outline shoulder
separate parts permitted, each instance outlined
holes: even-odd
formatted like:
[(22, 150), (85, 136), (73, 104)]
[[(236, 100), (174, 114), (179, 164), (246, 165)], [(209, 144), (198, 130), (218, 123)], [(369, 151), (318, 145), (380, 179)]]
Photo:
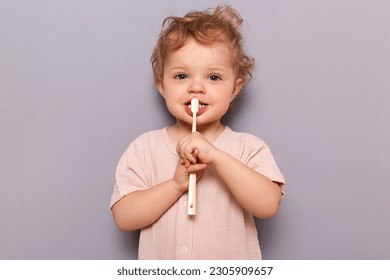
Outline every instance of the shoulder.
[(260, 138), (254, 135), (247, 133), (241, 132), (237, 132), (232, 130), (228, 126), (214, 144), (221, 149), (238, 159), (246, 163), (252, 158), (256, 155), (261, 155), (270, 153), (269, 148), (265, 142)]
[(146, 132), (142, 134), (135, 138), (136, 139), (132, 141), (129, 146), (136, 144), (144, 143), (148, 143), (156, 141), (162, 141), (165, 137), (166, 132), (166, 128), (161, 128), (163, 129), (154, 130)]
[(137, 152), (135, 153), (150, 151), (152, 147), (161, 146), (159, 145), (164, 145), (165, 141), (166, 128), (161, 128), (163, 129), (154, 130), (146, 132), (140, 135), (133, 140), (128, 146), (126, 150), (126, 152), (133, 152), (131, 153)]
[(258, 148), (261, 147), (265, 147), (267, 146), (265, 142), (260, 138), (259, 137), (252, 134), (241, 132), (234, 131), (228, 127), (226, 127), (224, 141), (231, 144), (242, 145), (248, 147), (249, 147), (253, 146)]
[(161, 139), (164, 134), (165, 134), (166, 128), (161, 128), (163, 129), (154, 130), (146, 132), (143, 133), (136, 138), (133, 142), (137, 142), (146, 141), (150, 139), (159, 138)]
[(253, 169), (267, 177), (273, 181), (278, 182), (281, 184), (284, 184), (285, 180), (277, 165), (269, 147), (262, 139), (254, 135), (246, 133), (231, 131), (233, 130), (228, 130), (225, 140), (224, 149), (249, 167)]

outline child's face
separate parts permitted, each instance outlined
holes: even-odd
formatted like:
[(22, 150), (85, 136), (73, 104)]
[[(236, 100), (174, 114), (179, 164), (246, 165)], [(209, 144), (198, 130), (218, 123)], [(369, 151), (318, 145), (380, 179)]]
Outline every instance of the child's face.
[(209, 45), (202, 45), (192, 40), (179, 50), (170, 52), (165, 59), (163, 79), (157, 86), (162, 96), (165, 98), (167, 107), (171, 114), (176, 117), (177, 121), (183, 122), (188, 124), (192, 124), (192, 112), (188, 106), (192, 98), (196, 97), (199, 99), (200, 107), (197, 116), (197, 123), (199, 127), (215, 124), (219, 124), (221, 117), (225, 114), (228, 109), (230, 104), (238, 94), (243, 84), (243, 80), (237, 77), (232, 65), (232, 58), (230, 53), (228, 47), (220, 43)]

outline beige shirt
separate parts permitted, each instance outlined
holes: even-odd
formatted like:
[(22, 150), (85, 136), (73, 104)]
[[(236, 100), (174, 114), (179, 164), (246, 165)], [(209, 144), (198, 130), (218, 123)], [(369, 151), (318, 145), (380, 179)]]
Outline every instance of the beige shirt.
[[(197, 183), (197, 213), (194, 217), (187, 215), (187, 193), (183, 194), (155, 223), (141, 230), (139, 248), (139, 259), (261, 259), (261, 255), (257, 232), (253, 217), (238, 204), (213, 168), (209, 166), (204, 170), (201, 178)], [(179, 158), (175, 148), (168, 135), (167, 128), (149, 132), (142, 135), (129, 145), (119, 162), (116, 172), (116, 181), (111, 199), (111, 206), (124, 196), (132, 192), (149, 188), (172, 178)], [(284, 184), (284, 177), (280, 172), (268, 147), (263, 141), (252, 135), (232, 131), (228, 126), (213, 144), (273, 181)]]

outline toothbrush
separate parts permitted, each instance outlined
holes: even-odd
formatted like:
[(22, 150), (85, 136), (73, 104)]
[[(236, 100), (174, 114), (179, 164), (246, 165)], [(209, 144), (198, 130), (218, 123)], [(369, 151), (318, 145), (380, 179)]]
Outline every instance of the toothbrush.
[[(188, 200), (188, 205), (187, 214), (190, 215), (195, 215), (196, 213), (196, 173), (194, 172), (189, 174), (189, 179)], [(196, 97), (191, 100), (191, 112), (193, 113), (192, 128), (192, 132), (196, 132), (196, 115), (198, 111), (199, 107), (199, 101)]]

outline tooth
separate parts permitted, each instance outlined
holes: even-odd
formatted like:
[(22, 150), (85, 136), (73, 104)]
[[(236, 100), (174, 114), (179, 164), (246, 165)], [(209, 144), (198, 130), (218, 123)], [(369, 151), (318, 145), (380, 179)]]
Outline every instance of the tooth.
[[(199, 104), (199, 108), (201, 108), (205, 106), (205, 104)], [(191, 109), (191, 104), (188, 104), (187, 107)]]

